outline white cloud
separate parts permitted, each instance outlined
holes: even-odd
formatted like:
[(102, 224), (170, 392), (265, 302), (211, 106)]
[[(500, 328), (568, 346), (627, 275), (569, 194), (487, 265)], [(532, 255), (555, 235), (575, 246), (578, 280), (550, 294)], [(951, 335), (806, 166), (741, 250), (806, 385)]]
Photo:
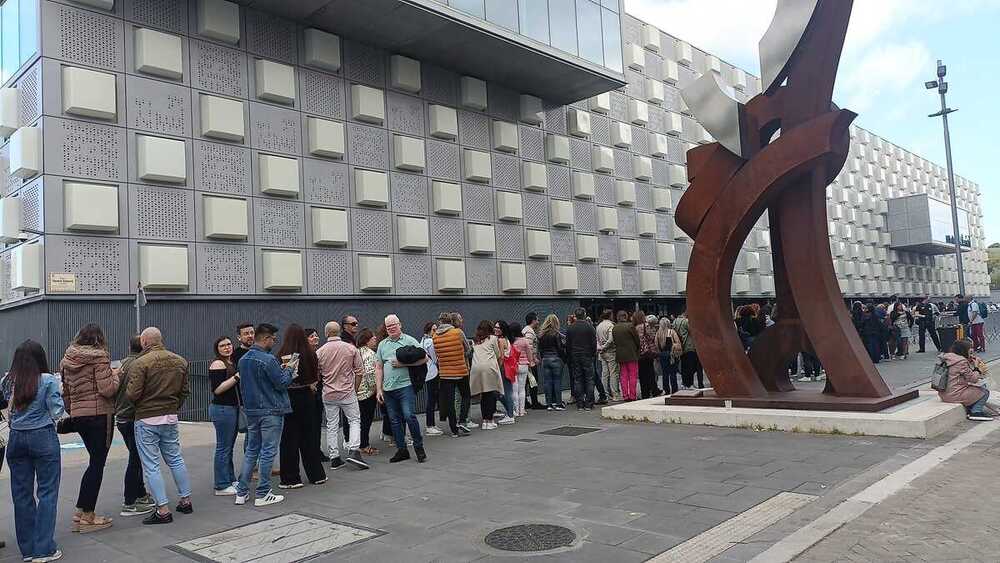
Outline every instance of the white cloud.
[(932, 57), (925, 44), (917, 40), (904, 43), (892, 43), (875, 47), (856, 57), (841, 73), (837, 96), (845, 106), (857, 112), (867, 111), (879, 100), (889, 99), (904, 92), (916, 91), (916, 85), (932, 66)]

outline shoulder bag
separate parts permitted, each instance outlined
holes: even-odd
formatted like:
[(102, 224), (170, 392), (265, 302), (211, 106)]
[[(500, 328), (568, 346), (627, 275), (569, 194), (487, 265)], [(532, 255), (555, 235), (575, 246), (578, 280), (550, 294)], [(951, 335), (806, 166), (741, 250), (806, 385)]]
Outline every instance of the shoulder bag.
[(949, 376), (949, 369), (945, 362), (941, 360), (934, 366), (931, 384), (931, 388), (936, 391), (942, 392), (946, 390)]

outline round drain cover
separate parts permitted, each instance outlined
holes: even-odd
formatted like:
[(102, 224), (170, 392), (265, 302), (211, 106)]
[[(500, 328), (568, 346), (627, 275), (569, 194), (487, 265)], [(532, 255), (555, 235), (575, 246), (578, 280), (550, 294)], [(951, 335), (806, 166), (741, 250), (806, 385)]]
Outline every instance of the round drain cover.
[(485, 543), (492, 548), (505, 551), (520, 552), (532, 552), (547, 551), (572, 546), (576, 538), (576, 533), (572, 530), (562, 526), (547, 524), (520, 524), (498, 529), (491, 532), (484, 538)]

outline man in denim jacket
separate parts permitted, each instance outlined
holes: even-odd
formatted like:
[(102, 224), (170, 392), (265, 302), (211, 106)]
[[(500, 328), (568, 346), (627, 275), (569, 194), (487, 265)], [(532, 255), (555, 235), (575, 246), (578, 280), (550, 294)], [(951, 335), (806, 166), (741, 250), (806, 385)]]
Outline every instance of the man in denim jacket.
[(253, 472), (259, 461), (258, 483), (254, 502), (255, 506), (264, 506), (281, 502), (285, 498), (272, 492), (270, 482), (273, 462), (278, 449), (283, 427), (284, 415), (291, 412), (290, 401), (287, 391), (297, 367), (297, 360), (289, 363), (283, 368), (270, 352), (275, 342), (278, 328), (270, 324), (262, 323), (254, 330), (254, 346), (240, 358), (238, 366), (242, 403), (247, 419), (247, 445), (235, 499), (237, 505), (245, 504), (249, 496), (249, 486)]

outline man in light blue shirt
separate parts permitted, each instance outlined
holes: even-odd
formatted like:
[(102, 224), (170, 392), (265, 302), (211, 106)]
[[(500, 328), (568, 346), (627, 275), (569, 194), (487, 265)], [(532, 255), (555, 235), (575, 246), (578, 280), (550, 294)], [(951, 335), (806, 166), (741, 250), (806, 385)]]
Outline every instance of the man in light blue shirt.
[(402, 332), (401, 322), (396, 315), (388, 315), (384, 321), (388, 336), (380, 342), (377, 350), (375, 363), (376, 371), (377, 400), (386, 405), (397, 450), (389, 463), (394, 463), (410, 459), (410, 455), (406, 445), (404, 423), (409, 427), (418, 462), (424, 462), (426, 458), (419, 422), (415, 414), (415, 393), (410, 382), (409, 365), (421, 365), (427, 362), (426, 357), (412, 364), (402, 364), (396, 358), (396, 351), (405, 346), (420, 347), (420, 343), (411, 336)]

